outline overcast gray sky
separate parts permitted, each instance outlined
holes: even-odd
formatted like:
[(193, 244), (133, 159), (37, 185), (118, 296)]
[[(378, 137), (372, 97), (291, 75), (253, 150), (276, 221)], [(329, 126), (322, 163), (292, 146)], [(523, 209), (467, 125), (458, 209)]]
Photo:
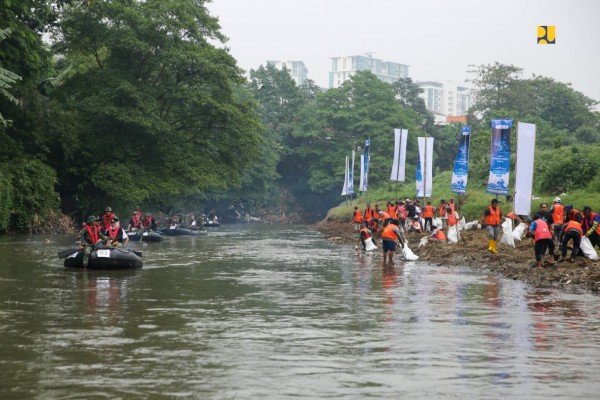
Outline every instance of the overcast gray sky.
[[(414, 80), (452, 80), (459, 84), (469, 78), (468, 66), (494, 62), (509, 63), (524, 68), (526, 78), (532, 74), (548, 76), (565, 83), (571, 83), (574, 88), (595, 99), (600, 101), (600, 0), (305, 0), (215, 0), (208, 6), (211, 13), (219, 18), (223, 33), (230, 39), (226, 45), (241, 67), (247, 70), (255, 68), (269, 60), (302, 60), (309, 70), (309, 77), (322, 87), (328, 87), (329, 57), (370, 53), (376, 58), (410, 65), (409, 76)], [(556, 44), (543, 46), (536, 44), (536, 25), (556, 25)]]

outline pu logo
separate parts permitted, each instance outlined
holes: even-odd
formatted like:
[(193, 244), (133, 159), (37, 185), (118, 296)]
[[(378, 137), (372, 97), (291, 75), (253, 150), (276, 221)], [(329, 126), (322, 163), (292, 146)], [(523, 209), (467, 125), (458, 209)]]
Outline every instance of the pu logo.
[(555, 44), (555, 26), (537, 26), (537, 43), (540, 44)]

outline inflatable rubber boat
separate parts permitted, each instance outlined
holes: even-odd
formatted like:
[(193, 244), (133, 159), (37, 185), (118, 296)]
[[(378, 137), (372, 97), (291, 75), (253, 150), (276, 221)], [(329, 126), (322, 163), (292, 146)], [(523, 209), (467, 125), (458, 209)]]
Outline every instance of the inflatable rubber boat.
[(168, 227), (170, 228), (165, 228), (160, 232), (164, 235), (169, 236), (181, 236), (185, 235), (190, 236), (195, 236), (206, 235), (207, 233), (206, 231), (200, 230), (194, 230), (185, 228), (173, 227)]
[[(96, 249), (91, 252), (88, 265), (88, 269), (129, 269), (142, 268), (143, 264), (141, 254), (126, 248), (104, 248), (100, 249)], [(65, 258), (64, 266), (68, 268), (83, 268), (83, 250), (76, 250)]]
[(162, 239), (162, 235), (155, 231), (141, 231), (130, 231), (126, 232), (128, 237), (129, 237), (130, 241), (135, 241), (156, 242), (160, 242)]

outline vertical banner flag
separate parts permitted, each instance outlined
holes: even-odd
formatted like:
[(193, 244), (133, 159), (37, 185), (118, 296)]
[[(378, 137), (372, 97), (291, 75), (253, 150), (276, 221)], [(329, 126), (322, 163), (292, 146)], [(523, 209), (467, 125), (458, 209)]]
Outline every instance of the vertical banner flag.
[(390, 180), (394, 181), (398, 181), (405, 182), (405, 174), (406, 152), (408, 130), (404, 129), (394, 129), (395, 138), (394, 155), (392, 170)]
[(345, 169), (344, 184), (343, 189), (341, 195), (344, 196), (348, 195), (348, 184), (349, 178), (348, 180), (349, 170), (349, 158), (347, 155), (345, 158)]
[(519, 122), (517, 130), (517, 151), (514, 206), (515, 213), (519, 215), (530, 215), (532, 194), (535, 143), (536, 129), (536, 125), (532, 124)]
[(416, 180), (417, 192), (417, 197), (430, 197), (432, 194), (432, 173), (433, 149), (434, 137), (418, 137), (419, 158), (417, 164)]
[(462, 133), (460, 139), (458, 152), (455, 161), (451, 184), (451, 190), (458, 194), (464, 194), (466, 191), (466, 187), (468, 179), (468, 168), (470, 144), (470, 135), (471, 131), (470, 126), (465, 125), (462, 129)]
[[(365, 140), (365, 148), (364, 153), (361, 157), (361, 178), (360, 191), (367, 191), (368, 185), (368, 174), (369, 160), (370, 162), (369, 155), (370, 139)], [(364, 163), (363, 161), (364, 158)]]
[(348, 175), (348, 190), (347, 190), (350, 195), (354, 193), (353, 184), (353, 176), (355, 160), (355, 152), (353, 149), (352, 153), (352, 157), (351, 166)]
[(486, 190), (489, 193), (503, 195), (507, 195), (509, 182), (510, 156), (510, 137), (513, 119), (502, 119), (500, 120), (492, 120), (491, 123), (492, 132), (490, 154), (490, 169), (488, 182)]

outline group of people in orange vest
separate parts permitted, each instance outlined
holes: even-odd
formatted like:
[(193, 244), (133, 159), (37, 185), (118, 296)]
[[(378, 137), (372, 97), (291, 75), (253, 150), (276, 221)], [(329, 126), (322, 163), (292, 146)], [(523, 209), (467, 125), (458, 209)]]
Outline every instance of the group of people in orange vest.
[[(459, 216), (454, 198), (447, 202), (441, 199), (439, 207), (433, 207), (429, 201), (422, 209), (418, 199), (413, 201), (406, 199), (405, 201), (387, 202), (386, 209), (382, 211), (377, 204), (373, 210), (368, 203), (363, 213), (358, 207), (354, 207), (353, 219), (354, 229), (358, 234), (364, 249), (366, 239), (372, 238), (373, 234), (380, 231), (383, 243), (384, 260), (387, 254), (391, 260), (395, 248), (395, 242), (399, 241), (403, 247), (405, 242), (404, 232), (430, 232), (429, 241), (445, 243), (448, 230), (459, 225)], [(560, 197), (556, 197), (551, 208), (545, 203), (540, 204), (540, 210), (534, 214), (533, 218), (519, 216), (510, 211), (506, 216), (516, 223), (526, 222), (528, 225), (527, 236), (535, 239), (534, 247), (536, 262), (535, 267), (541, 267), (544, 254), (548, 251), (551, 257), (547, 262), (551, 266), (557, 261), (573, 261), (580, 252), (580, 243), (583, 236), (588, 237), (593, 247), (600, 246), (600, 214), (593, 213), (590, 206), (584, 206), (581, 212), (570, 205), (562, 206)], [(488, 235), (488, 251), (492, 254), (497, 254), (497, 244), (500, 225), (503, 215), (497, 199), (493, 199), (485, 209), (479, 222), (484, 225)], [(441, 218), (442, 226), (434, 226), (432, 220), (436, 214)], [(572, 242), (572, 250), (570, 259), (567, 258), (568, 245)], [(560, 245), (560, 256), (554, 249)], [(421, 219), (425, 221), (421, 227)]]

